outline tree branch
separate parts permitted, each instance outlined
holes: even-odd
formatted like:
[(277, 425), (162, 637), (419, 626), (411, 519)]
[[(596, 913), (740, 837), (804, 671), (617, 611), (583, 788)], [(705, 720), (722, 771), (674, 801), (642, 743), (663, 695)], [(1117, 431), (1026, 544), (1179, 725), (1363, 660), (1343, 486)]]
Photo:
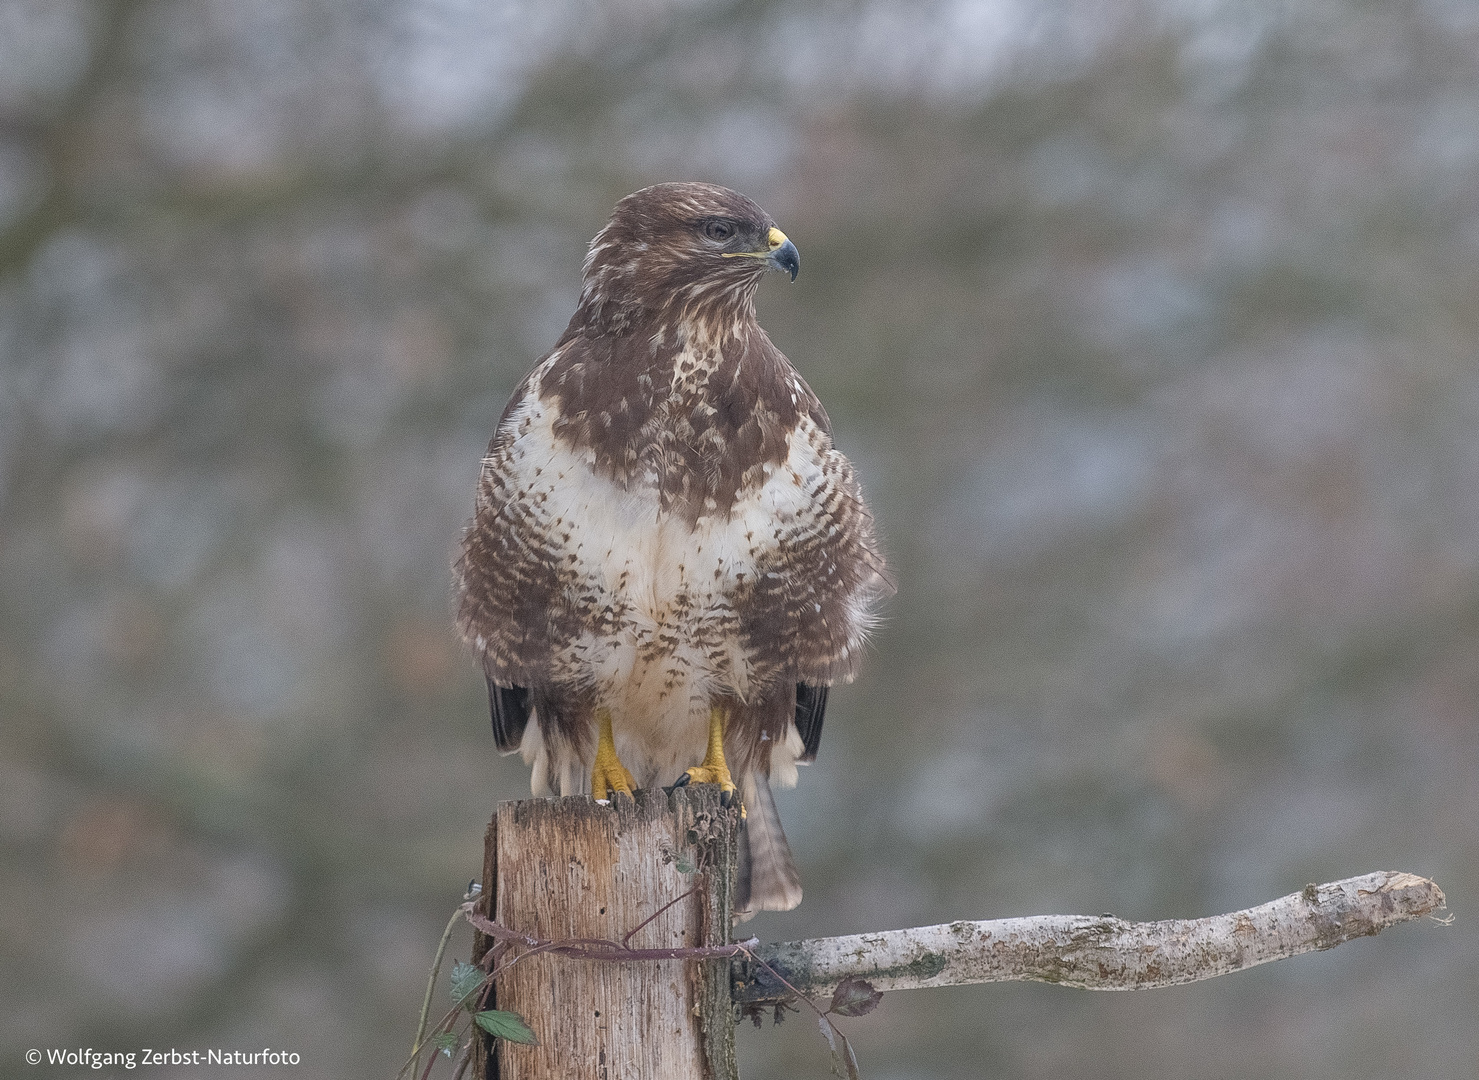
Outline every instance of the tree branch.
[(1134, 990), (1189, 983), (1341, 943), (1444, 908), (1445, 894), (1431, 881), (1405, 872), (1382, 872), (1316, 886), (1248, 910), (1199, 919), (1133, 923), (1111, 917), (1037, 916), (974, 922), (962, 921), (926, 927), (759, 946), (753, 950), (758, 961), (736, 960), (734, 1000), (743, 1005), (769, 1004), (794, 997), (777, 976), (807, 996), (829, 996), (844, 977), (863, 978), (880, 991), (1004, 981), (1038, 981), (1085, 989)]

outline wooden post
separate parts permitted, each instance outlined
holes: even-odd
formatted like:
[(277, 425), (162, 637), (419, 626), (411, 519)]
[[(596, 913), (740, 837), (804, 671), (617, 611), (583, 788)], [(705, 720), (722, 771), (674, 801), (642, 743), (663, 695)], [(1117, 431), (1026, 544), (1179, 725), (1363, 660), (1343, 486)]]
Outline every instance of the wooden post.
[[(729, 936), (738, 829), (738, 811), (721, 808), (717, 786), (699, 785), (672, 791), (639, 791), (634, 800), (618, 797), (605, 806), (583, 796), (502, 803), (486, 838), (483, 904), (492, 904), (499, 924), (543, 940), (604, 939), (620, 942), (631, 932), (631, 948), (676, 948), (726, 944)], [(491, 1055), (485, 1042), (474, 1047), (475, 1075), (498, 1080), (561, 1080), (575, 1076), (609, 1080), (737, 1080), (729, 959), (608, 963), (543, 953), (518, 961), (496, 984), (496, 1001), (483, 1006), (520, 1012), (540, 1040), (537, 1047), (498, 1042)], [(479, 934), (475, 956), (492, 944)]]
[[(497, 812), (485, 829), (481, 891), (474, 906), (476, 913), (490, 918), (495, 918), (494, 904), (497, 893)], [(498, 1070), (493, 1041), (474, 1026), (472, 1033), (471, 1061), (474, 1080), (498, 1080)], [(496, 943), (491, 937), (474, 930), (471, 963), (480, 964), (488, 952)], [(495, 984), (489, 986), (478, 1004), (479, 1009), (497, 1008), (497, 988)]]
[[(1252, 909), (1199, 919), (1130, 924), (1109, 916), (1027, 916), (769, 945), (748, 944), (741, 957), (732, 948), (715, 958), (633, 959), (630, 954), (728, 945), (740, 812), (721, 807), (717, 786), (699, 785), (672, 791), (642, 791), (606, 806), (583, 797), (502, 803), (485, 836), (483, 888), (469, 918), (506, 942), (496, 977), (474, 1006), (520, 1013), (540, 1040), (535, 1046), (493, 1041), (475, 1028), (471, 1060), (478, 1080), (738, 1080), (734, 1046), (735, 1010), (774, 1006), (799, 994), (824, 1002), (844, 979), (866, 979), (862, 992), (1029, 979), (1088, 989), (1128, 990), (1181, 984), (1346, 942), (1440, 910), (1446, 901), (1435, 883), (1405, 872), (1381, 872), (1307, 888)], [(475, 962), (497, 942), (480, 932), (474, 938)]]

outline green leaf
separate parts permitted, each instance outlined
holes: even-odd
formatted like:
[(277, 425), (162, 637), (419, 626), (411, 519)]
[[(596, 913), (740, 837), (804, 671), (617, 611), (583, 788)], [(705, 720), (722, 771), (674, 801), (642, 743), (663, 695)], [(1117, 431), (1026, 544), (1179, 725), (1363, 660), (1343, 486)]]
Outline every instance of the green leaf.
[(686, 855), (680, 854), (675, 861), (675, 867), (681, 874), (692, 874), (695, 870), (695, 865), (690, 861)]
[(538, 1045), (538, 1040), (519, 1014), (510, 1011), (494, 1010), (488, 1010), (475, 1014), (475, 1022), (485, 1031), (495, 1037), (522, 1044)]
[(433, 1047), (448, 1057), (452, 1056), (453, 1051), (457, 1048), (460, 1040), (456, 1033), (448, 1031), (435, 1034), (429, 1041)]
[(457, 1005), (461, 1005), (481, 987), (486, 977), (486, 973), (475, 965), (458, 961), (454, 966), (451, 973), (451, 989), (453, 1000)]
[(872, 984), (860, 978), (849, 976), (841, 981), (835, 989), (830, 1010), (828, 1011), (844, 1016), (862, 1016), (872, 1011), (882, 999), (882, 992), (876, 990)]

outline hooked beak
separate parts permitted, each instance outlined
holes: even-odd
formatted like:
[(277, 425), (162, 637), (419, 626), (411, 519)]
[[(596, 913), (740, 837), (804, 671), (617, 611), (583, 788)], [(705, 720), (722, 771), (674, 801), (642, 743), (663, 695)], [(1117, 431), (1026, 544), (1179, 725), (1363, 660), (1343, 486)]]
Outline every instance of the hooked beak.
[(745, 257), (763, 260), (768, 268), (781, 270), (788, 273), (793, 282), (799, 271), (799, 251), (780, 229), (771, 226), (768, 233), (766, 249), (753, 252), (723, 253), (720, 257), (727, 258)]
[(794, 282), (799, 271), (799, 252), (794, 243), (777, 228), (772, 228), (769, 233), (770, 252), (767, 257), (767, 266), (789, 273), (790, 279)]

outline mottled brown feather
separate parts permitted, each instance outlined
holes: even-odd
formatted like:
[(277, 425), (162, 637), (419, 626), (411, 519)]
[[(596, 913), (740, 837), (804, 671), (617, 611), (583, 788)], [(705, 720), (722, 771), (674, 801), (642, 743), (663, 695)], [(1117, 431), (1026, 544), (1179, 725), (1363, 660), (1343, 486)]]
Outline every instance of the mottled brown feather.
[[(530, 401), (543, 404), (555, 440), (619, 490), (638, 492), (690, 528), (730, 517), (738, 501), (788, 465), (789, 439), (804, 438), (823, 465), (803, 496), (809, 511), (767, 524), (771, 535), (755, 540), (756, 572), (735, 583), (719, 604), (689, 641), (717, 669), (729, 663), (726, 642), (740, 641), (749, 663), (749, 692), (730, 700), (726, 748), (735, 774), (769, 775), (772, 751), (795, 721), (797, 683), (823, 687), (856, 674), (861, 626), (869, 601), (887, 588), (873, 526), (851, 464), (832, 449), (830, 423), (818, 399), (756, 322), (753, 299), (765, 262), (724, 254), (761, 250), (774, 223), (757, 205), (737, 193), (703, 184), (667, 184), (624, 198), (590, 248), (580, 303), (563, 336), (517, 387), (491, 441), (480, 477), (475, 510), (456, 566), (458, 626), (479, 655), (491, 686), (525, 687), (544, 739), (586, 757), (593, 741), (594, 691), (571, 667), (571, 643), (620, 634), (626, 616), (620, 595), (578, 569), (568, 525), (547, 510), (541, 489), (561, 477), (528, 479), (517, 440), (529, 424)], [(706, 221), (734, 222), (736, 234), (724, 245), (705, 239)], [(660, 629), (644, 647), (658, 660), (677, 644)], [(779, 857), (790, 859), (776, 823)], [(784, 892), (792, 904), (800, 895), (798, 883)]]

